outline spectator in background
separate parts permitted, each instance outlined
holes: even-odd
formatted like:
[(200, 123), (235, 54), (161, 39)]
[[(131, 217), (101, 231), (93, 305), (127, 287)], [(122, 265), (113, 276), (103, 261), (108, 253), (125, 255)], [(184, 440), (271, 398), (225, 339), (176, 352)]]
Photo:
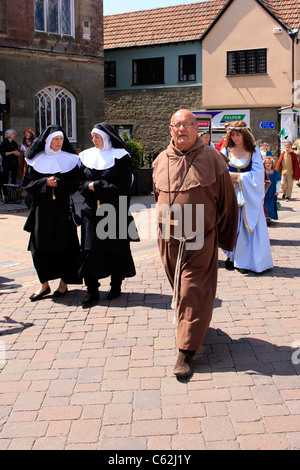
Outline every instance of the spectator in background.
[(209, 132), (207, 131), (205, 131), (201, 133), (200, 136), (205, 144), (210, 146), (213, 147), (214, 147), (214, 145), (211, 141), (211, 137)]
[(266, 143), (262, 143), (260, 146), (260, 150), (262, 158), (268, 157), (268, 156), (272, 157), (273, 155), (271, 151), (269, 149), (269, 145)]
[(29, 128), (24, 128), (26, 129), (23, 129), (24, 136), (23, 141), (21, 145), (20, 150), (22, 154), (22, 174), (21, 181), (23, 181), (26, 166), (26, 162), (25, 160), (27, 156), (29, 150), (36, 139), (35, 138), (35, 134), (33, 130)]
[(16, 185), (17, 176), (17, 172), (19, 164), (19, 158), (21, 157), (21, 153), (19, 150), (17, 142), (14, 140), (16, 136), (16, 130), (10, 129), (5, 132), (5, 137), (4, 141), (0, 144), (0, 153), (2, 157), (3, 179), (2, 177), (3, 184), (7, 184), (9, 179), (9, 173), (11, 176), (11, 183)]
[(275, 168), (280, 173), (282, 182), (281, 186), (282, 194), (283, 192), (282, 198), (289, 201), (292, 195), (293, 186), (293, 182), (295, 179), (300, 180), (300, 168), (297, 156), (292, 150), (292, 143), (288, 141), (285, 144), (285, 151), (281, 153)]
[[(293, 145), (292, 144), (292, 149), (297, 156), (299, 164), (300, 164), (300, 135), (295, 141)], [(300, 187), (300, 183), (298, 180), (297, 185), (298, 186)]]
[(264, 157), (263, 162), (266, 173), (271, 183), (268, 188), (265, 194), (264, 200), (264, 204), (267, 211), (266, 218), (268, 224), (272, 220), (278, 220), (277, 203), (277, 196), (279, 195), (280, 185), (281, 178), (279, 172), (275, 170), (273, 158), (269, 157)]
[(227, 147), (227, 136), (224, 136), (221, 140), (215, 147), (217, 150), (222, 151), (223, 148)]
[(299, 157), (300, 153), (300, 135), (295, 141), (292, 146), (292, 149), (296, 155), (297, 154)]

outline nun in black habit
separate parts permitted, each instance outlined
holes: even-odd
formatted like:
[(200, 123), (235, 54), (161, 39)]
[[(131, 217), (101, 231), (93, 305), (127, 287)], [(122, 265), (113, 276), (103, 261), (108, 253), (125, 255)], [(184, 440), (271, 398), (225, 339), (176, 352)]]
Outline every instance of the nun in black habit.
[(68, 284), (82, 283), (78, 277), (78, 268), (80, 248), (77, 232), (79, 218), (75, 213), (74, 204), (71, 196), (78, 188), (78, 183), (80, 160), (74, 151), (64, 131), (60, 126), (52, 125), (47, 128), (35, 142), (28, 153), (26, 160), (26, 169), (23, 181), (23, 187), (32, 198), (32, 206), (23, 230), (30, 232), (30, 238), (28, 248), (32, 254), (33, 262), (41, 284), (37, 292), (30, 296), (31, 301), (37, 301), (50, 293), (49, 280), (60, 279), (60, 284), (52, 296), (57, 297), (65, 295), (68, 290)]
[(82, 302), (83, 307), (89, 307), (99, 300), (99, 279), (111, 276), (111, 288), (107, 298), (110, 300), (119, 296), (121, 292), (121, 285), (124, 278), (135, 276), (136, 272), (130, 248), (130, 241), (138, 241), (138, 236), (133, 218), (129, 213), (130, 193), (133, 178), (130, 153), (124, 142), (117, 134), (112, 127), (105, 123), (96, 124), (91, 133), (94, 147), (80, 153), (81, 164), (79, 190), (84, 197), (84, 202), (81, 214), (81, 237), (82, 259), (79, 274), (84, 280), (87, 287), (87, 293)]

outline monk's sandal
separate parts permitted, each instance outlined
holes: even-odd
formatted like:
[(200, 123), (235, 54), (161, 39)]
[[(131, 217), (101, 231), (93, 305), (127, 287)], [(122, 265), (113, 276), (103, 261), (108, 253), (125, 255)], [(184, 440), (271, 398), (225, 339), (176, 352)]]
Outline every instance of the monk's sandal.
[(174, 370), (174, 374), (178, 377), (186, 377), (190, 376), (192, 372), (192, 369), (191, 364), (192, 366), (193, 357), (195, 353), (194, 351), (182, 350), (180, 348), (178, 355), (176, 364)]

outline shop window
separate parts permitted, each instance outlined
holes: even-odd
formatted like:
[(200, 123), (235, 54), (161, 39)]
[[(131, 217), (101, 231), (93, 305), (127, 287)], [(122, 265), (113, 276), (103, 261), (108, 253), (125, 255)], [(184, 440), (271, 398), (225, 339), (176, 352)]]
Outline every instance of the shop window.
[(179, 56), (179, 79), (178, 77), (179, 82), (191, 81), (195, 81), (196, 79), (196, 55), (182, 55), (184, 56)]
[(65, 131), (67, 136), (71, 142), (77, 142), (76, 129), (76, 101), (73, 95), (65, 89), (54, 86), (51, 86), (39, 91), (35, 98), (35, 123), (37, 135), (40, 135), (49, 125), (56, 124), (61, 125)]
[(132, 85), (149, 85), (164, 84), (164, 60), (163, 56), (158, 58), (142, 59), (137, 60), (133, 60), (133, 70)]
[(227, 52), (227, 75), (231, 76), (234, 75), (262, 74), (267, 73), (267, 49), (257, 49), (255, 50), (245, 50), (239, 51)]

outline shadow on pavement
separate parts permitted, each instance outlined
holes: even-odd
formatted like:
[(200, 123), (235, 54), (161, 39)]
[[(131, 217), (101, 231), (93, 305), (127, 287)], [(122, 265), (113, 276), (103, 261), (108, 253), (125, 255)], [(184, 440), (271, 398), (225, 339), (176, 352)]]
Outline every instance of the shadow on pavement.
[(4, 294), (11, 293), (13, 289), (17, 289), (17, 288), (21, 287), (20, 284), (10, 284), (14, 279), (7, 278), (2, 276), (0, 276), (0, 295)]
[[(2, 336), (20, 333), (25, 329), (26, 329), (35, 325), (32, 323), (27, 323), (15, 321), (10, 318), (6, 316), (4, 316), (5, 321), (4, 322), (0, 321), (0, 337)], [(1, 328), (3, 325), (7, 328), (3, 330)]]
[(194, 374), (206, 372), (227, 372), (231, 370), (235, 372), (245, 372), (251, 375), (280, 376), (293, 376), (298, 377), (300, 373), (300, 344), (295, 343), (290, 346), (278, 346), (269, 342), (253, 337), (245, 337), (237, 339), (233, 339), (223, 331), (219, 329), (209, 328), (202, 347), (196, 354), (194, 362)]

